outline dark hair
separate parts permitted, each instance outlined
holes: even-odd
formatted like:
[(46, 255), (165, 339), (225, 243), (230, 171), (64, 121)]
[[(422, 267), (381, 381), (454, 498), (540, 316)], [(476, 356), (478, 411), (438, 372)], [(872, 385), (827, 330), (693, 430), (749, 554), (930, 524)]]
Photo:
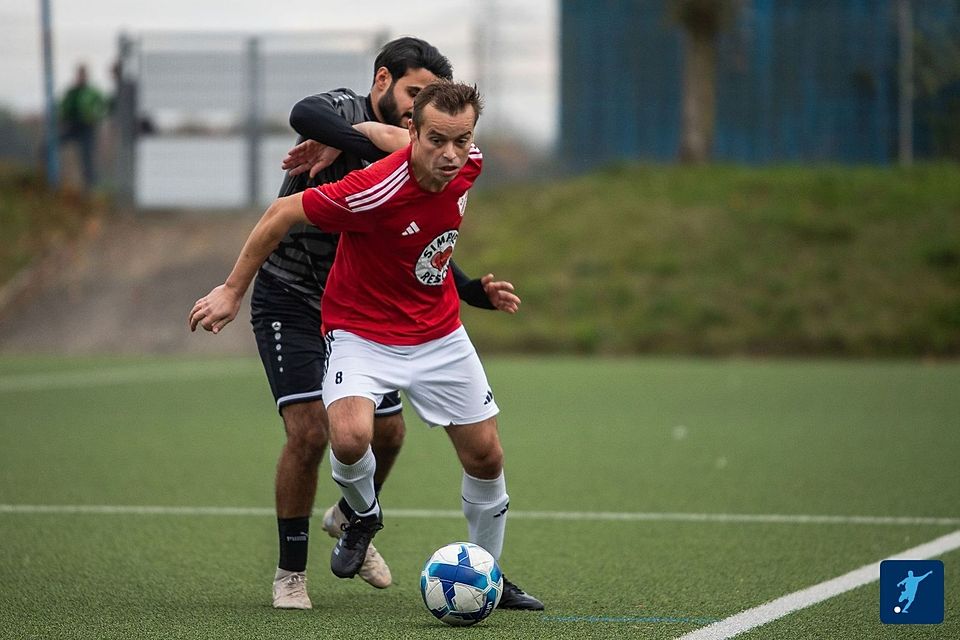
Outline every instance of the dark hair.
[(442, 80), (430, 84), (423, 88), (414, 99), (412, 120), (418, 131), (423, 121), (423, 111), (424, 107), (431, 104), (439, 111), (452, 115), (458, 114), (469, 106), (473, 106), (475, 114), (474, 124), (482, 113), (483, 100), (475, 85), (468, 85), (464, 83)]
[(402, 37), (391, 41), (384, 45), (374, 62), (374, 77), (380, 67), (386, 67), (395, 82), (404, 76), (409, 69), (426, 69), (438, 77), (448, 80), (452, 78), (452, 66), (448, 59), (439, 52), (436, 48), (425, 41), (414, 37)]

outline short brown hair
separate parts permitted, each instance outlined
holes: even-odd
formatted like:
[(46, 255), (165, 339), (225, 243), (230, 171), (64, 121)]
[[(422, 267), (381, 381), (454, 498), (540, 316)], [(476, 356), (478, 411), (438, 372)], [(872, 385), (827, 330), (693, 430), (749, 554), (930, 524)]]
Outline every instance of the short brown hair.
[(468, 85), (464, 83), (443, 80), (439, 80), (424, 87), (417, 95), (414, 100), (412, 119), (416, 129), (419, 130), (423, 120), (423, 108), (431, 104), (440, 111), (452, 115), (459, 114), (469, 106), (473, 106), (475, 113), (474, 125), (483, 109), (483, 100), (475, 85)]

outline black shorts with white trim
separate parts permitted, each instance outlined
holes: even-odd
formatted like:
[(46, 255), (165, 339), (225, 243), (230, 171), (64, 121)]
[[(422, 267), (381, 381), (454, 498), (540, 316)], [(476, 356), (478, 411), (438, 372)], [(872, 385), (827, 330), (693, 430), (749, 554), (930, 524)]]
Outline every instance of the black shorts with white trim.
[[(320, 327), (320, 312), (301, 294), (284, 286), (279, 280), (260, 270), (254, 284), (251, 300), (251, 321), (260, 357), (278, 409), (299, 402), (322, 401), (322, 388), (326, 350)], [(402, 411), (402, 405), (398, 391), (385, 395), (376, 412), (377, 417), (393, 415)]]

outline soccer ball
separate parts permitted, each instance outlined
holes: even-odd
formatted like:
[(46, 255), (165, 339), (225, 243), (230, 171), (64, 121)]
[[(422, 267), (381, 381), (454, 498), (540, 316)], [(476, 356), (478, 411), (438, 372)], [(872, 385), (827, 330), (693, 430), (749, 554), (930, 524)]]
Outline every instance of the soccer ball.
[(427, 561), (421, 574), (421, 594), (428, 610), (441, 621), (452, 626), (465, 626), (472, 625), (488, 617), (499, 603), (503, 587), (502, 575), (496, 560), (484, 549), (469, 542), (455, 542), (438, 549)]

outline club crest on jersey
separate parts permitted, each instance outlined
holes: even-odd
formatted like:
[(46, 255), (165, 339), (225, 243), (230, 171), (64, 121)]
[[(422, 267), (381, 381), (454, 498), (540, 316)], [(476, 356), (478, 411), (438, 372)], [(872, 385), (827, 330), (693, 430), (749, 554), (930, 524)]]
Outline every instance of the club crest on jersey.
[(430, 286), (438, 286), (442, 284), (445, 278), (450, 260), (459, 234), (457, 230), (449, 230), (442, 233), (432, 240), (424, 249), (415, 266), (415, 275), (420, 283)]
[(460, 216), (463, 217), (465, 213), (467, 202), (469, 192), (464, 192), (464, 194), (459, 198), (457, 202)]

